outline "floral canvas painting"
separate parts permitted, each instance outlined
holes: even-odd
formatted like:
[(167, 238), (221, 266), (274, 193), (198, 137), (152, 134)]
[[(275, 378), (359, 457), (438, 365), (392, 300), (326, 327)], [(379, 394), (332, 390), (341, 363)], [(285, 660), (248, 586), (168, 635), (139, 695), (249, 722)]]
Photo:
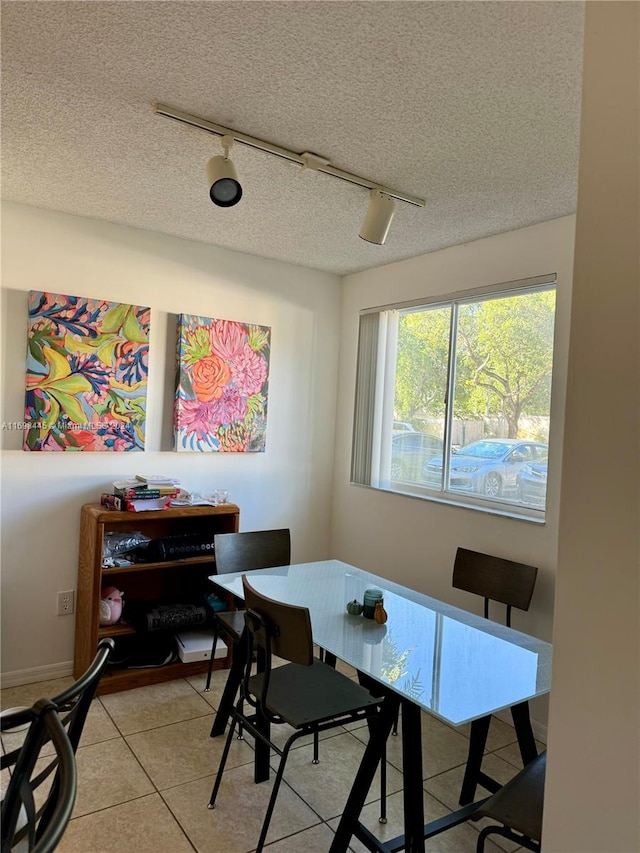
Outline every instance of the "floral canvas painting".
[(144, 450), (149, 339), (149, 308), (119, 303), (30, 290), (28, 302), (29, 318), (24, 436), (24, 449), (34, 451), (139, 451)]
[(237, 322), (183, 314), (179, 316), (177, 354), (177, 383), (174, 420), (175, 447), (177, 451), (261, 452), (265, 450), (271, 328)]

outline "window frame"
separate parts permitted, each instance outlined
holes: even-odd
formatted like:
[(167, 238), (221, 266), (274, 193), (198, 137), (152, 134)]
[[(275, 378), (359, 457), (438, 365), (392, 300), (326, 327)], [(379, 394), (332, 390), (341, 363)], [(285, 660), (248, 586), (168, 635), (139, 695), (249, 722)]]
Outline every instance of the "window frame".
[[(546, 498), (544, 509), (499, 499), (493, 500), (445, 487), (444, 483), (450, 483), (450, 471), (452, 459), (450, 439), (454, 417), (450, 401), (455, 399), (458, 312), (461, 306), (513, 295), (556, 290), (557, 274), (549, 274), (397, 303), (361, 309), (358, 342), (352, 450), (350, 480), (351, 484), (425, 500), (543, 523), (546, 516)], [(442, 476), (440, 489), (417, 483), (392, 488), (392, 480), (389, 473), (393, 445), (394, 397), (397, 348), (397, 319), (400, 315), (439, 306), (451, 309), (449, 334), (443, 436)], [(524, 444), (537, 442), (523, 439)], [(529, 461), (541, 461), (541, 456)]]

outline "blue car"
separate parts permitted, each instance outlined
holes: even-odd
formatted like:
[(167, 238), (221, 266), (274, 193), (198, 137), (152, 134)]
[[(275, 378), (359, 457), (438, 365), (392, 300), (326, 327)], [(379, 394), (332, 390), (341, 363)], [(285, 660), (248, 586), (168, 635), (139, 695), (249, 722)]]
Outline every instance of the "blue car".
[(547, 458), (538, 462), (534, 462), (523, 466), (518, 476), (518, 496), (521, 502), (531, 506), (540, 507), (544, 508), (546, 501), (548, 463)]
[[(476, 441), (464, 446), (450, 456), (450, 472), (448, 488), (490, 498), (500, 498), (518, 494), (518, 475), (524, 465), (547, 458), (548, 446), (544, 443), (515, 439), (504, 439), (488, 438)], [(442, 485), (443, 460), (440, 456), (429, 460), (424, 466), (424, 480), (427, 484), (439, 489)]]

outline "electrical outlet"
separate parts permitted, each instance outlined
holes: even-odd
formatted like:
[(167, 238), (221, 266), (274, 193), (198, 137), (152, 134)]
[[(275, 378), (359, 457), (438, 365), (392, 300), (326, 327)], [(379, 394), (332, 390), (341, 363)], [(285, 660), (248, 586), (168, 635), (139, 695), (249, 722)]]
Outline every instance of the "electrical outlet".
[(70, 591), (59, 592), (57, 595), (57, 615), (70, 615), (74, 613), (75, 607), (75, 590), (68, 590)]

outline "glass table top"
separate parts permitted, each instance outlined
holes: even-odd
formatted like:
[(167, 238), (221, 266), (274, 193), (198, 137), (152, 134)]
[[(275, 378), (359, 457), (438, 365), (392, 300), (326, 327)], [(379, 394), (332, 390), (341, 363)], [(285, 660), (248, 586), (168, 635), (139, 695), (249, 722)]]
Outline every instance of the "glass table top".
[[(314, 641), (328, 652), (397, 692), (427, 711), (454, 725), (459, 725), (546, 693), (550, 690), (552, 648), (550, 644), (434, 599), (428, 596), (336, 560), (330, 560), (252, 571), (246, 574), (251, 585), (261, 593), (276, 600), (309, 607)], [(376, 586), (383, 591), (388, 621), (381, 626), (373, 620), (346, 613), (346, 604), (354, 599), (362, 603), (365, 589)], [(212, 583), (242, 599), (242, 572), (210, 576)]]

